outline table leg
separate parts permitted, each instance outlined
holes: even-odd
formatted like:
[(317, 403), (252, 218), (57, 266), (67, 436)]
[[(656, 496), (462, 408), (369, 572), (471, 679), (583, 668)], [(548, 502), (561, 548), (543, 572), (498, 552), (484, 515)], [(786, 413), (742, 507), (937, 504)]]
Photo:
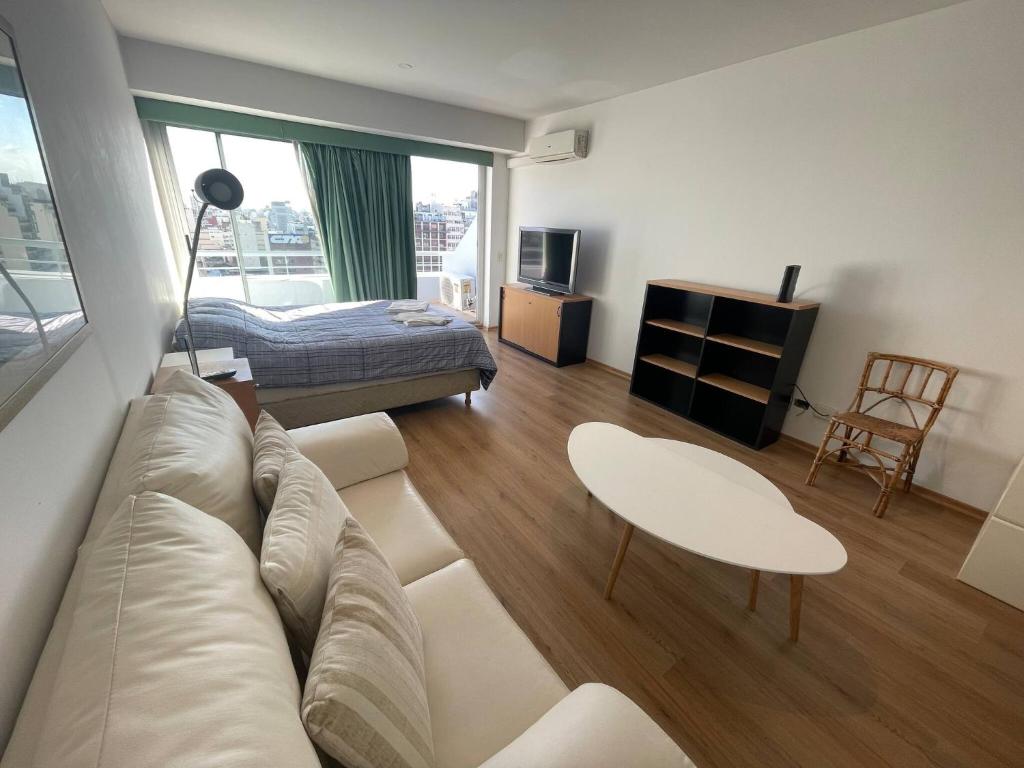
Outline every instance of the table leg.
[(752, 611), (756, 611), (758, 591), (760, 571), (752, 569), (750, 573), (750, 580), (748, 604), (748, 610)]
[(631, 523), (626, 523), (622, 534), (617, 552), (607, 582), (604, 594), (604, 599), (610, 599), (612, 591), (632, 536), (634, 531), (634, 527)]
[(790, 575), (790, 640), (796, 642), (799, 636), (800, 621), (804, 575)]

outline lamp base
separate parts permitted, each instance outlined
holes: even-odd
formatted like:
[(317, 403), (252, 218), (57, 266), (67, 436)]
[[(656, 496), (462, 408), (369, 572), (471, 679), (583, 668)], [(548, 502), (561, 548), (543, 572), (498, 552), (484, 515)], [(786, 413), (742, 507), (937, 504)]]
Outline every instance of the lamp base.
[(231, 368), (224, 368), (220, 369), (216, 369), (204, 372), (201, 374), (201, 378), (208, 381), (214, 381), (221, 380), (233, 377), (237, 373), (237, 369)]

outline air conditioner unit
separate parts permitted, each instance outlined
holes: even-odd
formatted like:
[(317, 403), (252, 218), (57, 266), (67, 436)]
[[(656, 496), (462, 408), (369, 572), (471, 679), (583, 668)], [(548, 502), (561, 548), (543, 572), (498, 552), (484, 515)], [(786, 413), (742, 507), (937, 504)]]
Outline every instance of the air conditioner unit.
[(473, 309), (475, 304), (475, 282), (472, 277), (450, 273), (440, 273), (440, 298), (443, 304), (460, 311), (469, 311)]
[(589, 135), (587, 131), (577, 130), (568, 130), (532, 138), (528, 144), (527, 153), (534, 162), (541, 163), (582, 159), (587, 156)]

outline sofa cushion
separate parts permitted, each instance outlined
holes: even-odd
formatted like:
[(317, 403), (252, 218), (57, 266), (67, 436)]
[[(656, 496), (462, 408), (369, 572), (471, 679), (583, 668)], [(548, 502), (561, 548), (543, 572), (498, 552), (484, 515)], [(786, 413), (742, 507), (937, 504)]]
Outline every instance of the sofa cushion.
[(580, 686), (558, 703), (512, 743), (483, 764), (480, 768), (618, 768), (624, 766), (642, 766), (646, 768), (695, 768), (693, 764), (664, 731), (633, 702), (614, 688), (596, 682)]
[(352, 517), (345, 520), (336, 548), (336, 561), (330, 575), (329, 591), (303, 694), (302, 718), (311, 737), (324, 751), (344, 764), (364, 768), (429, 768), (434, 765), (430, 720), (424, 677), (423, 640), (416, 617), (393, 570), (367, 533)]
[(408, 464), (408, 455), (404, 440), (391, 418), (386, 413), (376, 412), (292, 429), (288, 431), (300, 451), (320, 467), (337, 489), (402, 469)]
[(153, 491), (170, 495), (227, 523), (240, 535), (253, 552), (259, 553), (261, 533), (258, 507), (252, 487), (252, 434), (245, 417), (232, 398), (219, 388), (179, 369), (171, 375), (157, 394), (147, 399), (140, 429), (136, 437), (132, 461), (126, 472), (124, 493), (131, 494)]
[(45, 719), (41, 723), (33, 765), (69, 768), (109, 768), (140, 765), (319, 766), (315, 752), (303, 730), (298, 711), (299, 690), (280, 619), (261, 582), (255, 558), (229, 526), (167, 495), (147, 493), (126, 498), (94, 543), (84, 564), (68, 637)]
[(465, 556), (423, 500), (404, 471), (398, 470), (342, 489), (339, 494), (351, 513), (373, 538), (398, 575), (402, 584), (408, 584)]
[(269, 515), (278, 487), (279, 479), (287, 454), (299, 450), (285, 429), (267, 411), (261, 411), (254, 430), (253, 488), (261, 508)]
[(436, 759), (439, 768), (474, 768), (514, 740), (568, 693), (568, 689), (495, 597), (469, 560), (462, 559), (405, 587), (423, 633), (427, 688)]
[(292, 453), (286, 461), (281, 472), (275, 500), (266, 524), (260, 559), (260, 573), (298, 647), (308, 656), (312, 653), (323, 612), (330, 573), (335, 560), (335, 547), (348, 511), (328, 480), (314, 464), (300, 454)]

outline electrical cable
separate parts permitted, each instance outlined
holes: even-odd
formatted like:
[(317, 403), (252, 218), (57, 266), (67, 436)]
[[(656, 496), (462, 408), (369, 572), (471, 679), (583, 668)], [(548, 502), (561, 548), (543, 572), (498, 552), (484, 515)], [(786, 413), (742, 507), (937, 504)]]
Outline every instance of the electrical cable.
[(817, 415), (825, 419), (831, 419), (830, 415), (819, 410), (813, 404), (810, 399), (798, 384), (794, 386), (798, 392), (807, 403), (809, 408)]

